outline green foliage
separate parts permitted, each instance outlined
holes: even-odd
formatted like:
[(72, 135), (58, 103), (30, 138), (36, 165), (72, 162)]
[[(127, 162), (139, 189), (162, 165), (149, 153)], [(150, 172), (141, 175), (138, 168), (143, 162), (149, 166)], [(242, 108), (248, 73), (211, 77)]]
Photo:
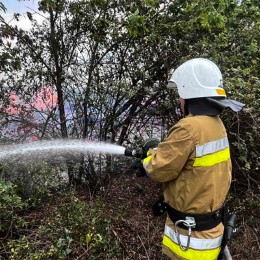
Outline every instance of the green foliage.
[(42, 221), (42, 224), (39, 228), (37, 242), (31, 240), (24, 236), (17, 240), (13, 240), (9, 242), (9, 251), (10, 259), (65, 259), (69, 257), (72, 259), (82, 253), (89, 259), (101, 259), (105, 257), (110, 258), (116, 257), (120, 250), (118, 243), (111, 234), (111, 221), (103, 216), (102, 204), (97, 203), (94, 205), (90, 205), (76, 197), (73, 191), (61, 194), (58, 208), (46, 208), (46, 215)]
[(134, 37), (135, 37), (143, 33), (146, 29), (145, 25), (146, 19), (146, 17), (142, 15), (139, 15), (139, 13), (138, 8), (134, 13), (130, 15), (128, 19), (128, 23), (127, 27), (131, 36)]
[(259, 39), (260, 19), (260, 9), (254, 0), (250, 1), (242, 1), (241, 5), (235, 6), (229, 11), (228, 16), (232, 19), (228, 19), (227, 24), (228, 28), (225, 40), (225, 44), (221, 43), (221, 39), (216, 39), (216, 50), (218, 50), (218, 59), (224, 66), (224, 74), (226, 81), (226, 87), (229, 97), (242, 101), (246, 104), (244, 111), (236, 115), (229, 114), (224, 119), (230, 134), (230, 138), (232, 146), (233, 170), (235, 183), (233, 183), (236, 191), (255, 189), (260, 185), (259, 168), (260, 168), (259, 153), (260, 149), (259, 142), (255, 141), (260, 139), (259, 123), (260, 113), (259, 115), (260, 82), (259, 73), (260, 69), (259, 65), (260, 59)]
[[(41, 25), (34, 23), (31, 31), (26, 32), (11, 26), (0, 16), (0, 20), (3, 24), (0, 29), (1, 38), (0, 68), (7, 76), (6, 87), (0, 85), (3, 105), (1, 118), (7, 125), (19, 122), (26, 128), (32, 127), (32, 131), (42, 138), (71, 137), (84, 138), (135, 145), (142, 141), (143, 135), (152, 133), (158, 124), (163, 126), (161, 134), (163, 140), (168, 129), (180, 119), (176, 95), (168, 93), (165, 87), (169, 71), (188, 59), (195, 57), (205, 57), (214, 61), (219, 65), (224, 77), (224, 84), (228, 97), (246, 103), (244, 111), (237, 114), (226, 110), (222, 117), (227, 129), (230, 142), (233, 167), (233, 176), (232, 189), (235, 195), (242, 194), (244, 199), (234, 199), (235, 210), (259, 209), (259, 194), (260, 177), (259, 173), (260, 165), (260, 80), (259, 76), (260, 66), (260, 12), (259, 0), (222, 0), (218, 1), (192, 0), (143, 0), (114, 0), (68, 1), (40, 0), (39, 9), (48, 18), (48, 22)], [(74, 259), (83, 254), (87, 259), (116, 259), (120, 249), (118, 243), (111, 234), (111, 222), (105, 215), (106, 209), (102, 209), (102, 204), (92, 205), (80, 200), (72, 193), (64, 194), (58, 207), (51, 203), (46, 209), (46, 213), (39, 227), (28, 236), (21, 236), (17, 239), (9, 241), (8, 255), (10, 259)], [(51, 166), (43, 165), (28, 167), (20, 166), (13, 171), (8, 167), (6, 178), (13, 180), (16, 186), (0, 182), (0, 207), (1, 233), (5, 236), (25, 225), (25, 221), (18, 216), (18, 211), (26, 206), (20, 198), (26, 198), (29, 205), (36, 206), (51, 199), (48, 192), (50, 187), (59, 183)], [(43, 85), (47, 85), (59, 94), (57, 107), (40, 111), (43, 118), (40, 124), (35, 124), (26, 109), (18, 115), (8, 115), (3, 108), (9, 106), (8, 96), (12, 90), (23, 100), (32, 101), (34, 93), (38, 93)], [(108, 174), (116, 170), (107, 156), (97, 159), (90, 156), (82, 158), (80, 166), (73, 162), (72, 175), (88, 183), (91, 189), (101, 183), (102, 178), (109, 180)], [(66, 114), (65, 102), (74, 109), (70, 115)], [(116, 218), (123, 219), (123, 208), (118, 208)], [(16, 39), (16, 46), (2, 40)], [(114, 164), (118, 166), (121, 174), (122, 166), (121, 161)], [(33, 22), (33, 14), (27, 13), (28, 18)], [(6, 10), (0, 1), (0, 12)], [(244, 191), (251, 191), (245, 198)], [(16, 19), (20, 19), (19, 14), (15, 14)], [(39, 111), (35, 106), (31, 111)], [(102, 163), (105, 158), (108, 164)]]
[[(95, 0), (89, 1), (64, 1), (42, 0), (39, 6), (50, 21), (41, 26), (35, 25), (31, 31), (25, 32), (7, 25), (3, 26), (4, 36), (17, 37), (17, 46), (5, 45), (0, 55), (2, 69), (8, 76), (8, 88), (1, 91), (3, 93), (13, 90), (27, 100), (45, 84), (50, 85), (58, 94), (57, 114), (51, 109), (47, 110), (42, 123), (33, 129), (40, 136), (51, 138), (59, 136), (66, 137), (88, 138), (122, 144), (133, 143), (132, 136), (139, 140), (143, 138), (140, 130), (153, 128), (156, 121), (163, 122), (164, 133), (179, 119), (176, 96), (170, 95), (165, 88), (169, 71), (188, 59), (195, 57), (205, 57), (213, 60), (218, 64), (224, 76), (225, 87), (229, 97), (246, 103), (245, 111), (238, 116), (230, 115), (223, 117), (231, 138), (232, 151), (237, 182), (243, 181), (243, 175), (252, 177), (256, 186), (259, 185), (259, 144), (254, 141), (259, 139), (259, 61), (260, 15), (258, 0), (244, 0), (240, 2), (235, 0), (221, 1), (190, 0), (162, 1), (153, 0), (136, 1), (122, 0), (118, 6), (118, 1)], [(35, 124), (27, 114), (25, 119), (21, 116), (20, 122), (26, 126)], [(72, 116), (66, 113), (65, 102), (73, 108)], [(18, 121), (14, 115), (11, 119), (7, 115), (7, 124)], [(91, 172), (95, 168), (92, 161), (90, 166)], [(87, 178), (86, 170), (82, 176)]]
[(10, 232), (10, 234), (16, 230), (22, 227), (26, 226), (26, 222), (18, 215), (18, 211), (25, 208), (27, 204), (23, 202), (20, 196), (17, 195), (17, 193), (16, 186), (10, 183), (7, 183), (1, 180), (0, 181), (0, 235), (8, 236)]
[(12, 180), (15, 185), (17, 194), (31, 206), (35, 206), (39, 205), (43, 202), (48, 200), (50, 194), (51, 188), (60, 185), (62, 180), (60, 176), (60, 172), (58, 167), (53, 167), (50, 163), (44, 162), (40, 162), (35, 161), (30, 163), (28, 162), (15, 164), (9, 165), (4, 165), (2, 171), (1, 175), (6, 179)]

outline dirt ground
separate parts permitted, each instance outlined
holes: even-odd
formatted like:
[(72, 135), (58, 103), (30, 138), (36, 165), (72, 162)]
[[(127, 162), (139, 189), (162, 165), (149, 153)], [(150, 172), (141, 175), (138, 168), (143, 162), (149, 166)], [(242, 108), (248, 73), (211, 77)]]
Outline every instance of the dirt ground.
[(115, 221), (113, 230), (118, 239), (119, 240), (124, 252), (123, 259), (164, 259), (164, 258), (161, 252), (161, 240), (163, 232), (166, 215), (158, 217), (154, 217), (152, 213), (152, 206), (159, 198), (162, 195), (160, 185), (151, 181), (147, 177), (139, 178), (131, 176), (123, 177), (114, 181), (105, 197), (108, 204), (109, 210), (110, 212), (121, 211), (122, 216), (121, 220)]
[[(109, 232), (119, 244), (121, 248), (120, 253), (120, 257), (112, 258), (114, 260), (137, 260), (141, 259), (150, 260), (164, 260), (168, 259), (161, 253), (161, 243), (166, 215), (158, 217), (153, 216), (151, 207), (162, 196), (161, 185), (152, 181), (147, 177), (137, 177), (133, 174), (120, 174), (117, 178), (113, 178), (107, 188), (103, 190), (101, 196), (96, 197), (90, 195), (89, 191), (80, 188), (76, 189), (76, 195), (78, 199), (96, 205), (96, 200), (102, 200), (102, 216), (106, 219), (110, 219), (111, 223)], [(232, 242), (229, 246), (229, 248), (234, 260), (260, 260), (259, 224), (260, 226), (259, 195), (254, 198), (250, 195), (248, 200), (246, 194), (242, 194), (239, 200), (233, 198), (233, 205), (231, 202), (231, 208), (236, 212), (238, 217), (237, 226), (237, 231)], [(52, 216), (52, 213), (60, 206), (60, 199), (57, 195), (57, 202), (55, 198), (51, 205), (47, 204), (30, 211), (25, 217), (32, 227), (40, 225), (42, 219), (46, 216)], [(38, 241), (38, 234), (32, 230), (28, 230), (32, 240)], [(73, 258), (69, 255), (65, 259), (75, 259), (75, 253)], [(88, 259), (83, 257), (76, 256), (76, 259)]]
[[(113, 182), (105, 197), (108, 207), (109, 214), (118, 211), (122, 211), (122, 216), (121, 220), (115, 220), (112, 231), (119, 240), (124, 252), (122, 259), (166, 259), (161, 252), (161, 239), (164, 227), (165, 215), (158, 217), (154, 217), (151, 210), (152, 205), (158, 200), (161, 194), (161, 186), (145, 177), (143, 178), (132, 176), (123, 176), (113, 181)], [(237, 230), (229, 247), (233, 260), (260, 260), (259, 228), (260, 222), (260, 214), (259, 207), (253, 208), (251, 207), (241, 206), (236, 208), (238, 218), (237, 223)], [(235, 207), (233, 204), (230, 208)]]

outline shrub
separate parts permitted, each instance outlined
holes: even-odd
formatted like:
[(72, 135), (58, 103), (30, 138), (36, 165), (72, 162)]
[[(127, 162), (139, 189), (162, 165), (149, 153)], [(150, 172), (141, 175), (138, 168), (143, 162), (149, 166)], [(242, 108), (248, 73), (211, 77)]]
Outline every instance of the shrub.
[(110, 256), (114, 257), (118, 255), (120, 251), (120, 247), (116, 239), (111, 233), (111, 221), (103, 216), (102, 203), (98, 202), (94, 205), (90, 205), (84, 201), (77, 198), (73, 192), (63, 192), (59, 198), (55, 198), (56, 203), (45, 207), (45, 216), (41, 221), (39, 229), (34, 231), (37, 236), (20, 237), (20, 239), (10, 241), (8, 244), (9, 248), (9, 255), (10, 259), (74, 259), (81, 255), (89, 259), (102, 259)]
[(21, 198), (17, 195), (16, 186), (10, 183), (5, 182), (1, 180), (0, 181), (0, 235), (6, 236), (10, 233), (12, 234), (14, 230), (25, 225), (26, 225), (26, 223), (17, 213), (17, 212), (25, 207), (26, 207), (26, 203), (23, 202)]

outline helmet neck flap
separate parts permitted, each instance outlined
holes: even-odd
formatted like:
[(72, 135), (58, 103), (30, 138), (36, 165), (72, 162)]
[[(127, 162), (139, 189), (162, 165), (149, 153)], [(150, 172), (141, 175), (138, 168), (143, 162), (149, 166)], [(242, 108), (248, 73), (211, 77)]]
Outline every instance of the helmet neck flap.
[(189, 99), (185, 100), (185, 104), (186, 108), (185, 109), (185, 113), (186, 115), (190, 113), (195, 116), (198, 115), (206, 115), (211, 116), (216, 115), (220, 115), (223, 109), (221, 106), (217, 105), (212, 105), (210, 101), (206, 98), (196, 98), (194, 99)]
[(202, 98), (186, 99), (184, 109), (185, 115), (187, 115), (190, 113), (193, 115), (207, 115), (209, 116), (220, 115), (223, 110), (223, 109), (228, 108), (236, 112), (240, 111), (244, 105), (244, 104), (237, 101), (228, 99), (224, 97), (208, 97), (206, 98)]

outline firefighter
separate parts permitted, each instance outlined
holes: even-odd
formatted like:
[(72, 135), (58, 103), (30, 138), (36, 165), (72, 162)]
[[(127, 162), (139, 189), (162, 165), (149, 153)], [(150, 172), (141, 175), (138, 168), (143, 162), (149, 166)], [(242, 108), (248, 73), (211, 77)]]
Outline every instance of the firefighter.
[(189, 259), (196, 260), (217, 259), (221, 249), (224, 229), (223, 223), (224, 203), (230, 187), (232, 169), (229, 144), (226, 130), (219, 116), (225, 107), (237, 112), (241, 110), (244, 104), (227, 98), (223, 85), (222, 75), (217, 65), (209, 60), (201, 58), (197, 58), (186, 61), (173, 72), (168, 84), (168, 88), (176, 88), (180, 97), (181, 110), (186, 116), (171, 128), (166, 139), (154, 148), (154, 140), (148, 140), (143, 147), (148, 156), (141, 161), (146, 172), (154, 181), (163, 183), (164, 206), (168, 213), (163, 238), (163, 253), (172, 259)]

